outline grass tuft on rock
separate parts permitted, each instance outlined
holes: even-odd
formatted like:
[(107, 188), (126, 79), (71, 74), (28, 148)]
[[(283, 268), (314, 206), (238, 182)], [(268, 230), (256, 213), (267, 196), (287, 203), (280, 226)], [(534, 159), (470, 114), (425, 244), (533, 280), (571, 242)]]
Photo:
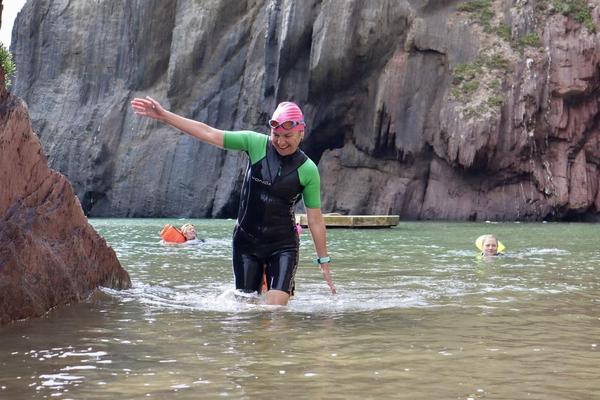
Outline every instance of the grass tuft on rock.
[(541, 39), (537, 32), (530, 32), (519, 38), (512, 43), (512, 47), (522, 53), (526, 47), (540, 48), (544, 46)]
[(510, 61), (501, 54), (496, 52), (492, 53), (482, 53), (470, 63), (458, 64), (452, 69), (452, 81), (451, 94), (454, 99), (463, 104), (462, 108), (463, 114), (466, 118), (480, 118), (486, 115), (497, 114), (502, 106), (505, 102), (505, 98), (501, 93), (503, 77), (510, 72), (512, 67)]
[(492, 20), (494, 16), (494, 12), (492, 8), (492, 0), (473, 0), (460, 4), (457, 8), (458, 11), (470, 13), (472, 21), (477, 23), (483, 27), (484, 31), (488, 33), (492, 33), (494, 29), (492, 26)]
[(564, 15), (569, 16), (578, 22), (584, 25), (590, 33), (596, 33), (596, 27), (592, 18), (591, 8), (586, 0), (554, 0), (554, 5), (557, 10)]
[(538, 8), (545, 12), (561, 14), (571, 18), (585, 26), (589, 33), (595, 33), (597, 29), (592, 17), (592, 7), (587, 0), (540, 0), (538, 4)]

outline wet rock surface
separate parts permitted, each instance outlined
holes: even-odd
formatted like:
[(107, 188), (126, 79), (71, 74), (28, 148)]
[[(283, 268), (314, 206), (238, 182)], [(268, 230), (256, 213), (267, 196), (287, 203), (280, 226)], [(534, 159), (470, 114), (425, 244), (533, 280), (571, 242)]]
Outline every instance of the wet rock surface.
[(0, 79), (0, 273), (0, 325), (19, 319), (40, 316), (54, 307), (85, 299), (99, 286), (122, 289), (130, 286), (129, 276), (121, 266), (114, 252), (88, 223), (79, 202), (66, 178), (61, 174), (49, 169), (38, 138), (32, 131), (27, 108), (24, 102), (4, 89), (4, 80)]

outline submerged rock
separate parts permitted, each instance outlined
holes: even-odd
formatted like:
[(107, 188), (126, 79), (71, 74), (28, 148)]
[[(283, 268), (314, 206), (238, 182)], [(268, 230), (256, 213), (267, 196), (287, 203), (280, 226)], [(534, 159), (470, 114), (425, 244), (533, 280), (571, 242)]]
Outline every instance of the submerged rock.
[(54, 307), (85, 299), (99, 286), (123, 289), (131, 286), (128, 274), (121, 266), (114, 252), (89, 224), (75, 195), (70, 184), (63, 175), (49, 169), (38, 138), (32, 131), (27, 108), (24, 102), (6, 91), (2, 73), (0, 76), (0, 170), (0, 325), (19, 319), (40, 316)]

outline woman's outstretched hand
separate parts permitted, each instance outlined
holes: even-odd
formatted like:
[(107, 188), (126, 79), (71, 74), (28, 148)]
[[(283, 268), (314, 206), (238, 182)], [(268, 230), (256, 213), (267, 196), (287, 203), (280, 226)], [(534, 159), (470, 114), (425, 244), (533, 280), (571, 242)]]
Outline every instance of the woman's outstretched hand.
[(326, 282), (330, 288), (332, 294), (336, 294), (337, 290), (335, 285), (332, 280), (329, 268), (329, 264), (325, 263), (319, 265), (321, 271)]
[(148, 96), (144, 98), (135, 98), (131, 101), (131, 105), (133, 109), (135, 114), (148, 117), (157, 120), (162, 120), (166, 112), (159, 102)]

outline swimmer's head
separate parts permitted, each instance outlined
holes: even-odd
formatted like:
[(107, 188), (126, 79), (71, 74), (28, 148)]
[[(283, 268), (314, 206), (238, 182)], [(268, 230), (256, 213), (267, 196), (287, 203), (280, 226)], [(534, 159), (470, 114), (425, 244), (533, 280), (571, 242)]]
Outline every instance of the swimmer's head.
[(494, 256), (498, 254), (498, 240), (494, 235), (488, 234), (489, 235), (484, 235), (482, 245), (483, 256)]
[(183, 225), (182, 225), (180, 229), (180, 230), (187, 240), (191, 240), (196, 239), (196, 231), (194, 225), (187, 223)]
[(291, 102), (281, 102), (274, 112), (272, 118), (269, 122), (271, 130), (271, 142), (278, 153), (282, 156), (289, 156), (297, 151), (304, 136), (305, 123), (303, 114), (298, 105)]
[(274, 132), (300, 132), (305, 130), (305, 126), (304, 116), (299, 106), (295, 103), (286, 101), (279, 104), (273, 114), (269, 122), (269, 125)]

